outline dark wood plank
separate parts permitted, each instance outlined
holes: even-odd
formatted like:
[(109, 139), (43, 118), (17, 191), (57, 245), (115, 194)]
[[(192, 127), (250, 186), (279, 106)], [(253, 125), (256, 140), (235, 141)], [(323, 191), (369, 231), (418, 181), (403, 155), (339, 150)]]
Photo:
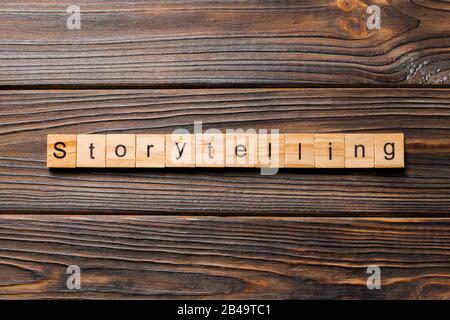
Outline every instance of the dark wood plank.
[[(450, 214), (450, 90), (442, 89), (419, 90), (415, 89), (392, 90), (382, 89), (231, 89), (227, 90), (152, 90), (84, 91), (0, 91), (0, 213), (155, 213), (229, 214), (242, 215), (258, 213), (269, 215), (405, 215), (442, 216)], [(194, 120), (203, 120), (204, 129), (213, 127), (223, 130), (227, 128), (279, 128), (281, 133), (298, 132), (384, 132), (400, 131), (406, 134), (406, 170), (282, 170), (277, 176), (261, 176), (259, 171), (250, 169), (227, 169), (99, 170), (49, 171), (46, 167), (46, 134), (52, 133), (169, 133), (180, 127), (192, 129)]]
[[(450, 5), (448, 1), (426, 0), (397, 0), (387, 1), (365, 0), (325, 0), (281, 1), (259, 0), (175, 1), (163, 0), (132, 2), (121, 0), (106, 1), (78, 0), (82, 15), (81, 30), (70, 30), (66, 28), (67, 8), (74, 1), (22, 0), (13, 2), (1, 1), (0, 7), (0, 86), (33, 86), (37, 85), (72, 86), (165, 86), (292, 85), (316, 83), (321, 84), (450, 84)], [(382, 8), (382, 30), (368, 30), (366, 8), (373, 3)]]
[[(0, 298), (22, 299), (63, 298), (152, 298), (179, 299), (183, 298), (234, 299), (325, 299), (446, 299), (450, 298), (450, 219), (384, 219), (252, 218), (185, 217), (103, 216), (68, 217), (52, 216), (1, 216), (0, 221)], [(68, 290), (66, 286), (68, 265), (78, 265), (81, 269), (81, 290)], [(381, 272), (381, 290), (367, 290), (368, 265), (379, 265)]]

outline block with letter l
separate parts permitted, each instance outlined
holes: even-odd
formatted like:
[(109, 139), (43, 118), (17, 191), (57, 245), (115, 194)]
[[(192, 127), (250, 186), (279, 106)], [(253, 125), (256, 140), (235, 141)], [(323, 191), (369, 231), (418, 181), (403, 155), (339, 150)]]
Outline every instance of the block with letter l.
[(284, 145), (285, 152), (284, 156), (285, 160), (285, 168), (314, 168), (315, 164), (315, 153), (314, 134), (285, 134), (284, 137), (285, 147)]
[(263, 168), (283, 168), (285, 165), (285, 140), (284, 134), (274, 133), (270, 133), (264, 134), (260, 133), (257, 137), (258, 137), (257, 144), (257, 160), (256, 167)]

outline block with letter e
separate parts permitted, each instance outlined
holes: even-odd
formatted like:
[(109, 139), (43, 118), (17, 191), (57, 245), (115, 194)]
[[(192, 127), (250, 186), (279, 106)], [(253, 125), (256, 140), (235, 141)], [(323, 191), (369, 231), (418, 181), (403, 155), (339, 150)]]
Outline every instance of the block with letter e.
[(240, 167), (253, 168), (256, 166), (257, 158), (257, 135), (254, 133), (230, 133), (226, 132), (226, 167)]

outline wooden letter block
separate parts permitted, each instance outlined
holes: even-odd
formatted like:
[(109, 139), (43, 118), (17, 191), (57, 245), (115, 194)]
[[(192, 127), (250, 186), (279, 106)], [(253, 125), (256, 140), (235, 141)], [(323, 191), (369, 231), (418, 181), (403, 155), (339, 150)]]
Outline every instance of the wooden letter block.
[(50, 134), (47, 137), (47, 168), (76, 168), (76, 158), (77, 136), (73, 134), (66, 135)]
[(257, 135), (258, 140), (257, 143), (258, 148), (257, 157), (257, 161), (256, 166), (260, 168), (283, 168), (285, 160), (284, 148), (285, 140), (284, 134), (270, 134), (272, 133), (262, 134), (261, 133)]
[(112, 134), (106, 136), (106, 167), (111, 168), (128, 168), (135, 167), (136, 159), (136, 138), (134, 134)]
[(191, 134), (166, 134), (166, 167), (195, 167), (195, 135)]
[(257, 155), (257, 135), (252, 133), (226, 133), (226, 167), (246, 167), (250, 168), (255, 167), (256, 163)]
[(165, 168), (165, 134), (148, 134), (146, 135), (136, 135), (136, 168)]
[(315, 134), (315, 168), (345, 168), (345, 138), (344, 134)]
[(77, 135), (77, 167), (84, 168), (105, 168), (106, 164), (106, 135), (85, 135)]
[(205, 134), (196, 134), (195, 140), (196, 146), (196, 167), (225, 167), (225, 134), (211, 134), (207, 133)]
[(374, 141), (373, 134), (345, 134), (345, 168), (373, 168), (375, 159), (374, 152)]
[(374, 134), (375, 158), (375, 168), (405, 168), (404, 159), (404, 135), (401, 133), (392, 133), (390, 134)]
[(314, 134), (285, 134), (285, 168), (314, 168), (315, 164), (314, 139)]

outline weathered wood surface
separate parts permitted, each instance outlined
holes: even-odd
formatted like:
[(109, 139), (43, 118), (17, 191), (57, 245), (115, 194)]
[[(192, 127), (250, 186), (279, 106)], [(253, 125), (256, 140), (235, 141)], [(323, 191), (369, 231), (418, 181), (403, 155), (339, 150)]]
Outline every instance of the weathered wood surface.
[[(347, 299), (351, 298), (380, 299), (450, 299), (450, 219), (419, 219), (273, 218), (129, 216), (1, 216), (0, 223), (0, 298), (132, 298), (257, 299)], [(66, 285), (67, 277), (66, 270), (69, 265), (78, 265), (81, 269), (81, 290), (69, 290)], [(381, 270), (381, 290), (369, 290), (366, 285), (368, 276), (366, 270), (369, 265), (378, 265)]]
[[(444, 89), (303, 89), (226, 89), (222, 90), (164, 90), (4, 91), (0, 93), (0, 213), (70, 213), (199, 214), (337, 216), (450, 216), (450, 90)], [(154, 169), (49, 171), (46, 167), (46, 134), (51, 133), (169, 133), (180, 127), (191, 129), (195, 120), (203, 121), (203, 128), (257, 128), (280, 129), (282, 133), (297, 132), (404, 132), (406, 139), (406, 170), (310, 170), (304, 169), (282, 170), (277, 176), (262, 176), (254, 169)]]
[[(176, 1), (162, 0), (133, 2), (120, 0), (108, 1), (79, 0), (75, 3), (81, 7), (81, 30), (70, 30), (66, 27), (67, 9), (74, 1), (0, 1), (0, 86), (39, 86), (44, 88), (70, 86), (234, 86), (320, 84), (450, 84), (450, 3), (446, 1), (410, 0), (340, 0), (264, 1), (258, 0), (228, 1)], [(381, 7), (382, 30), (368, 30), (366, 8), (373, 3)]]

